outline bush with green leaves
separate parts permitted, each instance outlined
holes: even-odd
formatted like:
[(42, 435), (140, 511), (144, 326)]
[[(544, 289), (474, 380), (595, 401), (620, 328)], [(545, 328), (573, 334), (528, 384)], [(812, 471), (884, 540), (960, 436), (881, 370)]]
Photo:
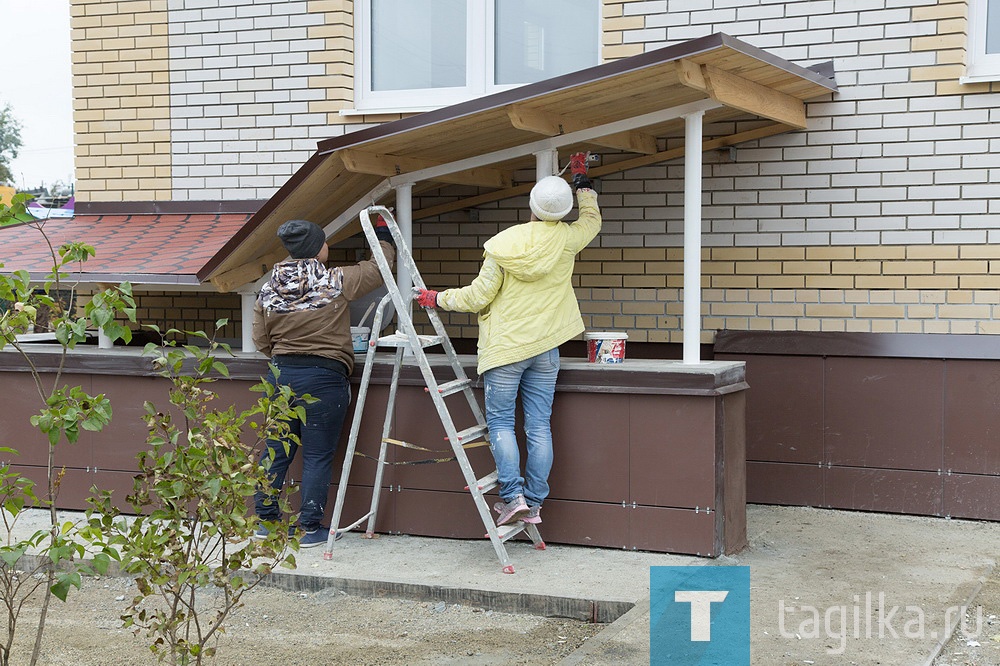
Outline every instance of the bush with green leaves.
[[(54, 247), (45, 231), (46, 220), (22, 222), (30, 195), (17, 194), (9, 207), (0, 203), (0, 227), (22, 224), (37, 231), (51, 258), (51, 269), (39, 283), (26, 270), (5, 271), (0, 262), (0, 300), (8, 305), (0, 313), (0, 350), (10, 347), (22, 356), (28, 368), (41, 406), (38, 413), (30, 417), (30, 423), (44, 434), (47, 442), (45, 487), (39, 493), (34, 483), (14, 472), (9, 461), (0, 464), (0, 498), (6, 530), (0, 552), (0, 602), (7, 611), (7, 635), (0, 643), (0, 666), (10, 663), (20, 612), (40, 591), (41, 604), (30, 663), (37, 664), (51, 595), (65, 600), (71, 586), (80, 587), (82, 573), (105, 569), (110, 557), (102, 552), (90, 563), (82, 562), (83, 548), (75, 538), (76, 526), (60, 520), (55, 506), (62, 474), (56, 455), (61, 443), (75, 444), (82, 430), (99, 431), (112, 419), (111, 404), (104, 394), (90, 395), (79, 386), (69, 386), (63, 382), (63, 369), (68, 352), (87, 340), (94, 329), (102, 329), (112, 339), (131, 340), (131, 330), (122, 320), (135, 321), (135, 303), (128, 282), (96, 293), (80, 312), (67, 311), (57, 294), (76, 292), (76, 283), (65, 286), (72, 276), (71, 269), (96, 255), (93, 247), (77, 241)], [(36, 315), (41, 308), (49, 310), (48, 327), (60, 349), (60, 360), (54, 373), (42, 372), (22, 335), (35, 330)], [(26, 509), (39, 508), (48, 509), (49, 526), (24, 539), (14, 539), (13, 527)], [(4, 447), (4, 455), (18, 455), (12, 447)]]
[[(145, 351), (153, 356), (153, 363), (169, 381), (169, 409), (160, 410), (148, 400), (145, 405), (149, 450), (139, 454), (133, 493), (126, 498), (133, 516), (121, 515), (109, 492), (97, 492), (89, 512), (94, 545), (120, 556), (121, 570), (135, 577), (137, 593), (122, 615), (124, 625), (150, 638), (153, 653), (172, 664), (200, 664), (215, 653), (218, 638), (230, 613), (242, 605), (242, 597), (277, 567), (294, 567), (297, 538), (291, 535), (292, 517), (286, 496), (271, 488), (267, 459), (260, 461), (268, 438), (295, 441), (289, 430), (290, 419), (305, 419), (304, 403), (313, 400), (308, 396), (295, 396), (289, 388), (261, 382), (251, 389), (262, 394), (252, 406), (239, 412), (234, 406), (212, 408), (218, 396), (208, 386), (229, 376), (227, 367), (217, 354), (232, 354), (228, 346), (201, 332), (183, 332), (188, 338), (201, 337), (208, 345), (177, 344), (178, 330), (149, 327), (161, 335), (162, 345), (148, 344)], [(263, 522), (248, 509), (256, 491), (263, 490), (281, 509), (284, 520)], [(261, 525), (268, 531), (264, 538), (252, 538)], [(219, 320), (216, 332), (228, 322)]]

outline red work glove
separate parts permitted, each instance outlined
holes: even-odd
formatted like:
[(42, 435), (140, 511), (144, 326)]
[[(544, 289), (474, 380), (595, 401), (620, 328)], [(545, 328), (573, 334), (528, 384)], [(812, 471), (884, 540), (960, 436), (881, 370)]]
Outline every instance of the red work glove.
[(574, 191), (581, 188), (588, 189), (592, 187), (592, 183), (587, 176), (588, 166), (588, 153), (579, 152), (571, 155), (569, 166), (571, 172), (573, 176), (571, 182)]
[(374, 230), (376, 236), (379, 241), (387, 242), (395, 248), (395, 241), (390, 230), (389, 230), (388, 225), (382, 215), (378, 215)]
[(579, 152), (570, 156), (570, 170), (572, 175), (582, 174), (586, 175), (589, 167), (588, 162), (589, 153)]
[(421, 307), (428, 308), (436, 308), (438, 292), (433, 290), (423, 289), (414, 286), (413, 290), (414, 294), (414, 298)]

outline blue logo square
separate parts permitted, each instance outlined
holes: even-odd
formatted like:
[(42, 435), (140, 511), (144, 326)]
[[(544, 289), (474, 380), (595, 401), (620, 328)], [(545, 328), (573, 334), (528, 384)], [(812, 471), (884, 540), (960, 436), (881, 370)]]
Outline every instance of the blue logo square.
[(657, 566), (650, 568), (650, 666), (750, 666), (750, 567), (704, 566), (676, 567)]

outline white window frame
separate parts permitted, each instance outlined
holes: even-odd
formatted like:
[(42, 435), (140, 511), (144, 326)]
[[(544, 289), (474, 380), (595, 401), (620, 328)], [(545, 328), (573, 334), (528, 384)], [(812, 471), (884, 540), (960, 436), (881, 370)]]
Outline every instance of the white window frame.
[(969, 0), (967, 57), (966, 75), (959, 80), (963, 83), (970, 83), (1000, 80), (1000, 53), (986, 53), (987, 16), (989, 11), (988, 0)]
[[(467, 85), (463, 87), (382, 91), (371, 91), (371, 42), (370, 38), (372, 21), (370, 0), (355, 0), (355, 109), (340, 111), (341, 115), (346, 115), (427, 111), (516, 87), (523, 84), (498, 85), (493, 83), (495, 66), (495, 3), (502, 0), (471, 0), (467, 5)], [(599, 15), (597, 33), (594, 37), (600, 54), (602, 20)], [(428, 97), (432, 97), (435, 104), (427, 105)]]

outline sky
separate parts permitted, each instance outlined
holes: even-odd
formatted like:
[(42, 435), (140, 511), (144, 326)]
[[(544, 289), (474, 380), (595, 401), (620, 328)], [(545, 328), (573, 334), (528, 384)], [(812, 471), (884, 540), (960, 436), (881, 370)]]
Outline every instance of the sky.
[(44, 184), (48, 186), (57, 181), (71, 183), (73, 179), (73, 142), (70, 13), (69, 0), (0, 0), (0, 14), (4, 28), (3, 47), (6, 55), (4, 68), (0, 76), (0, 106), (10, 103), (13, 115), (22, 123), (21, 138), (23, 143), (18, 156), (11, 164), (17, 187), (30, 189)]

